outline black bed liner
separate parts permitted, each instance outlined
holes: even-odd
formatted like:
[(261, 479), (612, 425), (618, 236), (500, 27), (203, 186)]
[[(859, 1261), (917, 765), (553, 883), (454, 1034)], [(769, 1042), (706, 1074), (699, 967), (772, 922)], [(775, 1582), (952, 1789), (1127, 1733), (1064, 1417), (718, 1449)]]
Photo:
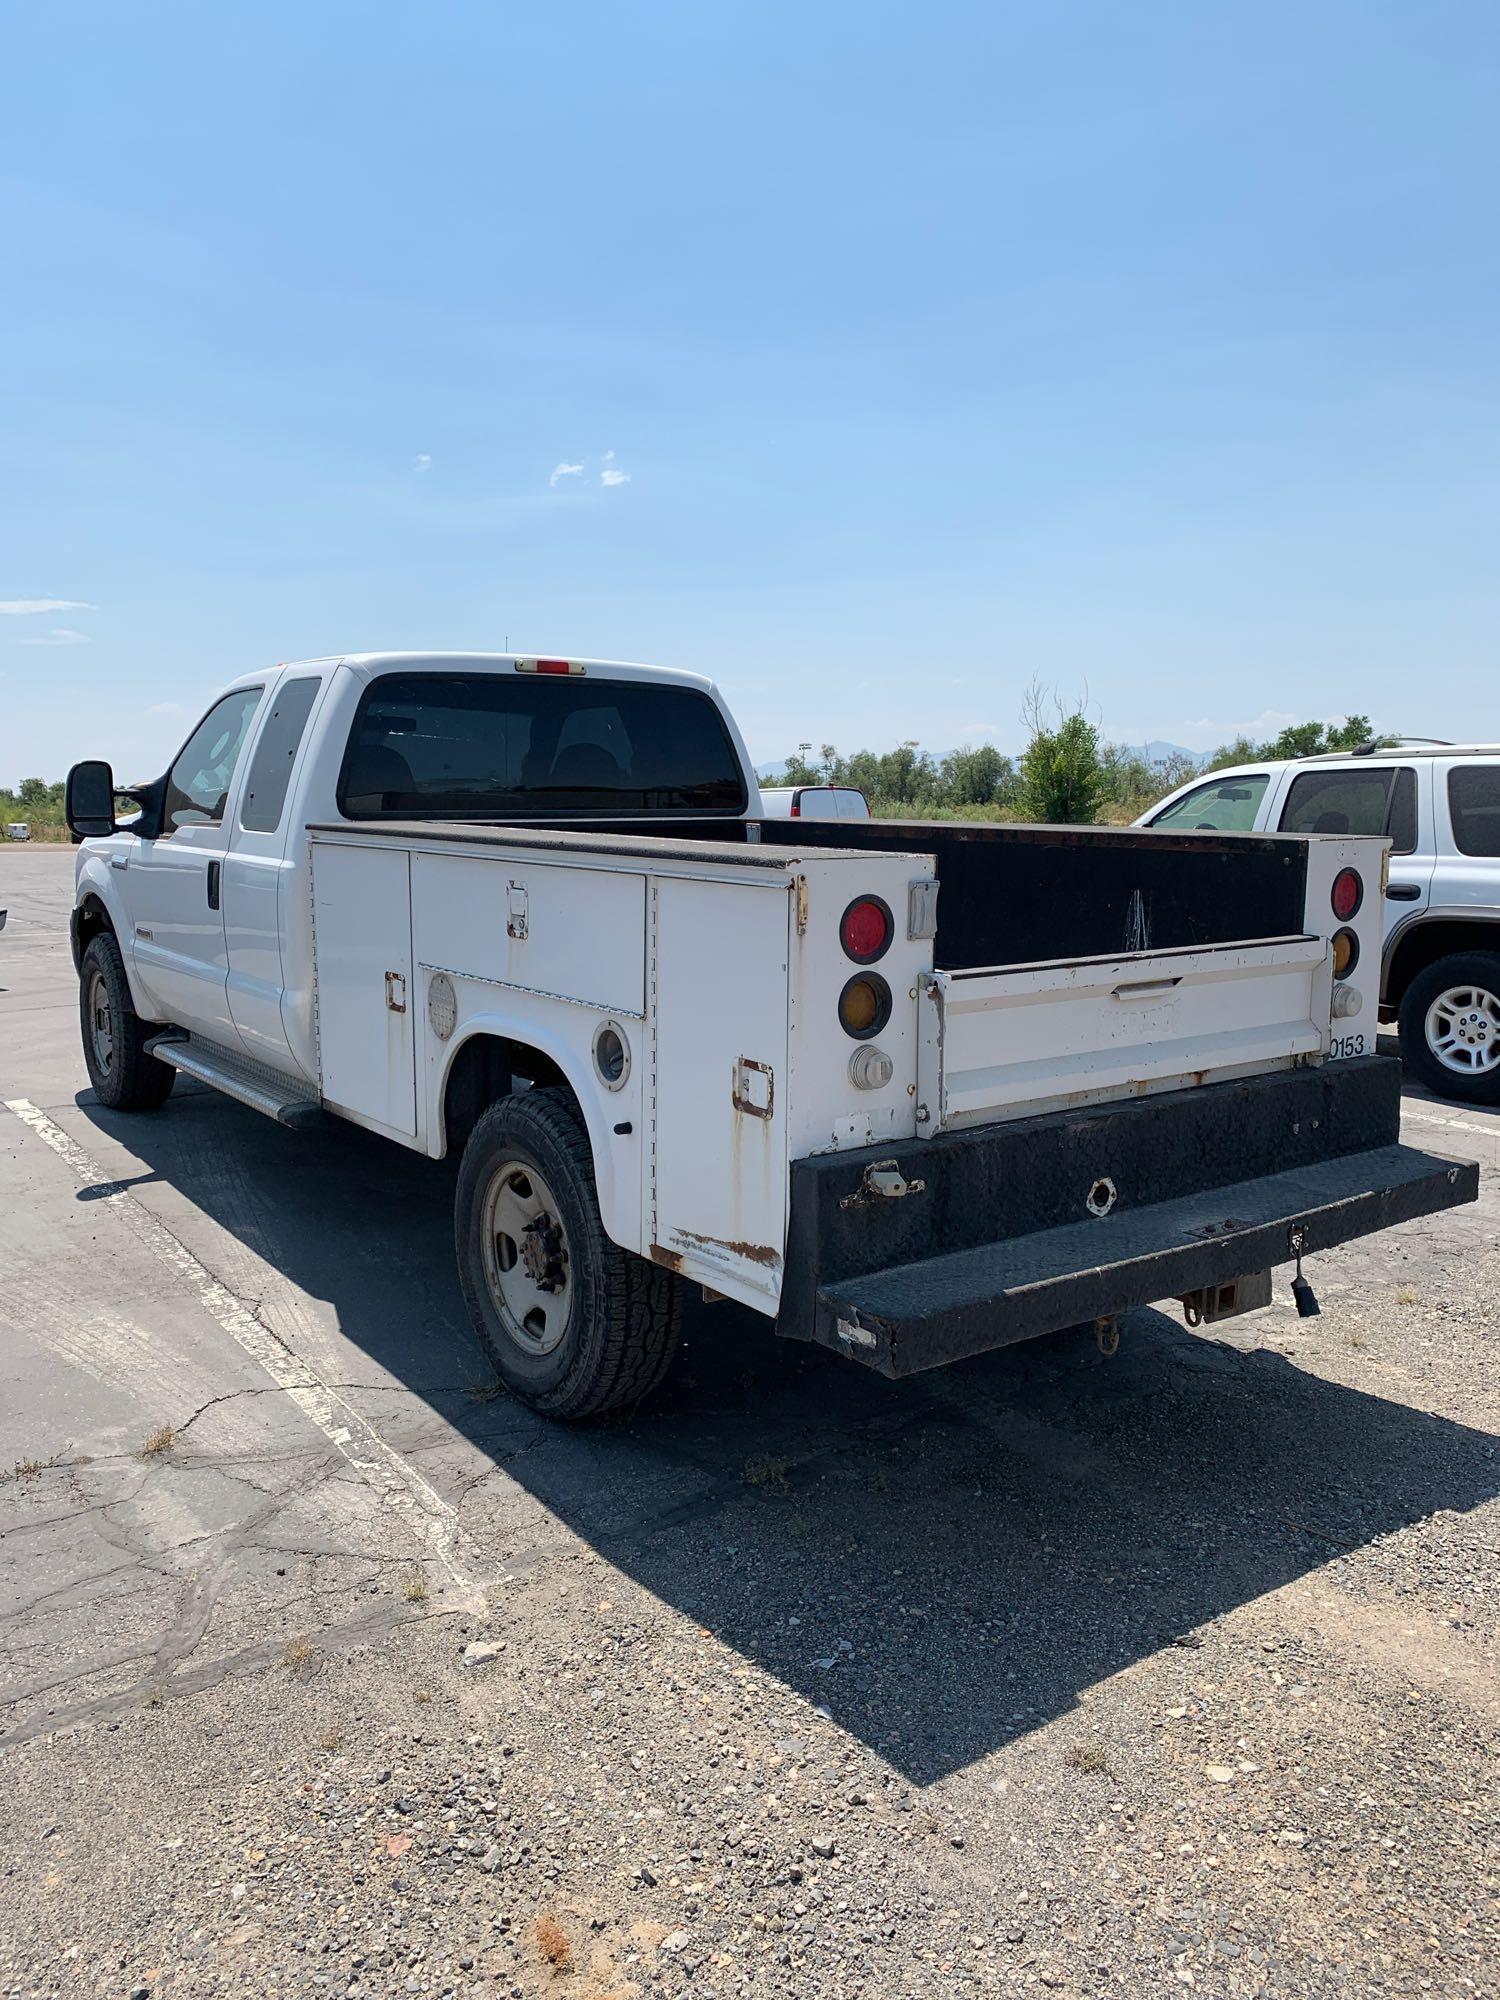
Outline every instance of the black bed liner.
[(1304, 929), (1307, 842), (1296, 836), (919, 820), (759, 820), (661, 815), (588, 821), (373, 820), (312, 826), (317, 835), (388, 837), (452, 843), (516, 839), (535, 849), (575, 850), (608, 838), (611, 852), (648, 860), (702, 848), (702, 859), (784, 867), (787, 849), (934, 855), (939, 883), (935, 964), (954, 971), (1262, 940), (1298, 934)]

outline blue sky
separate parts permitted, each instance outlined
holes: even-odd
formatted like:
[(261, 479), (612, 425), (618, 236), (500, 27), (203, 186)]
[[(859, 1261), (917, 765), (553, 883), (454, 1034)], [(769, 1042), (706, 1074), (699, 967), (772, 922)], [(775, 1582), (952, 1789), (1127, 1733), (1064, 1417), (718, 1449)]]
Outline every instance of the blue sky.
[(0, 784), (103, 753), (132, 778), (160, 768), (215, 685), (251, 665), (338, 649), (513, 646), (663, 661), (715, 674), (763, 760), (798, 743), (1017, 742), (1022, 691), (1034, 675), (1087, 697), (1110, 735), (1209, 747), (1241, 728), (1358, 708), (1414, 733), (1500, 735), (1496, 526), (1500, 455), (1500, 17), (1486, 4), (1307, 4), (659, 5), (86, 6), (9, 10), (0, 125)]

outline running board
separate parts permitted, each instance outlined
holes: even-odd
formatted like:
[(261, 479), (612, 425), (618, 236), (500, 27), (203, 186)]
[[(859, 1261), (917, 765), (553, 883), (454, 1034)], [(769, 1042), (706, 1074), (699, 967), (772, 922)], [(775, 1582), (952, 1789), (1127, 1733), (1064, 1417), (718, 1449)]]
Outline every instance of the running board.
[(303, 1130), (322, 1122), (321, 1103), (308, 1086), (299, 1090), (293, 1081), (264, 1065), (197, 1038), (170, 1031), (147, 1040), (146, 1052), (183, 1074), (195, 1078), (285, 1126)]

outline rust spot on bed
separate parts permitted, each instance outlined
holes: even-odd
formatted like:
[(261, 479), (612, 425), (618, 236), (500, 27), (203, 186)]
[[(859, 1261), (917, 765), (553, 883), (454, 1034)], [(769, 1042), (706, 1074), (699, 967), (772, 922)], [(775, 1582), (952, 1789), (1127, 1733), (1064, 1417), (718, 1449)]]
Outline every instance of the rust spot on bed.
[(681, 1255), (656, 1244), (651, 1244), (649, 1252), (651, 1260), (680, 1274), (683, 1269), (683, 1260)]

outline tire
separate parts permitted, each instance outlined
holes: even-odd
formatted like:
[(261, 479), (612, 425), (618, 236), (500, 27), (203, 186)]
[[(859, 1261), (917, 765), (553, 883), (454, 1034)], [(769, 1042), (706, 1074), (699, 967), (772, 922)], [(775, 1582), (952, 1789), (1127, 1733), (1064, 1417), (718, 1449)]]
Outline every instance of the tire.
[(117, 938), (105, 930), (89, 941), (80, 966), (80, 1023), (84, 1056), (90, 1080), (98, 1101), (110, 1110), (141, 1111), (158, 1109), (166, 1100), (175, 1084), (176, 1070), (146, 1053), (144, 1044), (160, 1027), (142, 1021), (134, 1010)]
[(1483, 1105), (1500, 1104), (1500, 952), (1463, 952), (1440, 959), (1414, 977), (1401, 1002), (1398, 1020), (1401, 1050), (1408, 1069), (1436, 1094), (1463, 1103)]
[(518, 1093), (491, 1106), (478, 1120), (464, 1150), (455, 1196), (455, 1242), (460, 1281), (476, 1332), (509, 1392), (541, 1413), (564, 1420), (585, 1419), (640, 1402), (661, 1382), (679, 1346), (682, 1294), (675, 1275), (619, 1248), (605, 1234), (599, 1212), (590, 1143), (580, 1111), (570, 1093), (549, 1087)]

